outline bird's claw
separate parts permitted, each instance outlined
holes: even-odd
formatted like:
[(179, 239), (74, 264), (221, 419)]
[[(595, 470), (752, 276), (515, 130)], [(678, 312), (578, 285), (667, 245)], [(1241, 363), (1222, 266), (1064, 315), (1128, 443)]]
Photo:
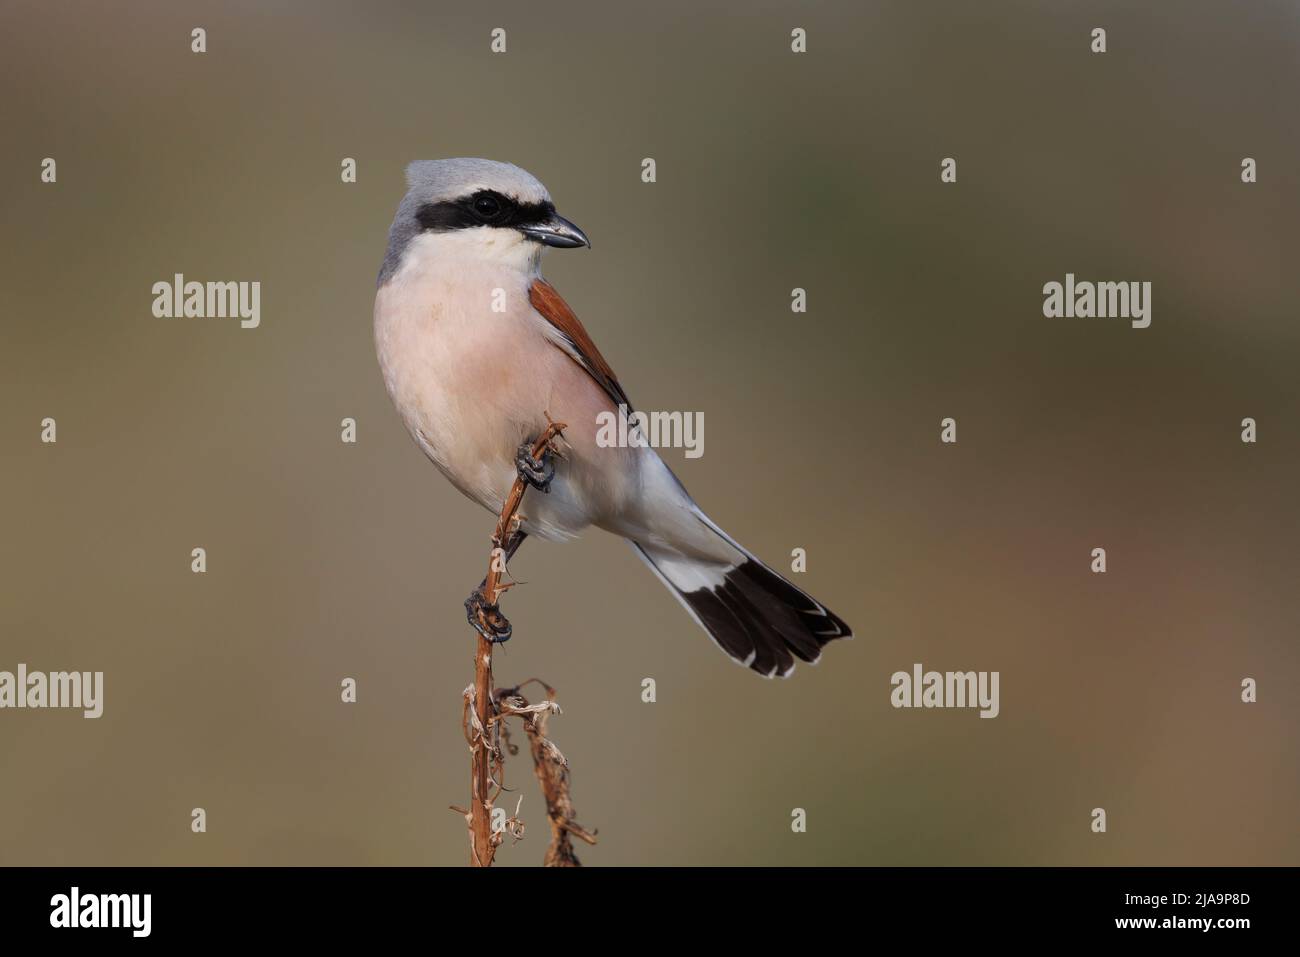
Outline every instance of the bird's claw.
[(509, 621), (501, 612), (497, 604), (488, 603), (481, 589), (476, 589), (464, 602), (469, 624), (486, 640), (493, 643), (503, 643), (509, 640), (512, 634), (512, 627)]
[(540, 458), (534, 458), (531, 445), (525, 442), (517, 451), (515, 462), (518, 475), (529, 485), (547, 494), (555, 473), (554, 456), (549, 448), (544, 450)]

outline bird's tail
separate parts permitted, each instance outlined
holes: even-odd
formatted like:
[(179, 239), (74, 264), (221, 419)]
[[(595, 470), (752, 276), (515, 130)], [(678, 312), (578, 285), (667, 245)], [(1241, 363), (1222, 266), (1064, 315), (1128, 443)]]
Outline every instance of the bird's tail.
[(632, 542), (637, 552), (714, 641), (734, 660), (765, 677), (786, 677), (794, 671), (795, 659), (816, 664), (824, 645), (833, 640), (854, 637), (846, 623), (827, 608), (760, 561), (699, 512), (700, 520), (739, 555), (739, 560), (729, 563), (704, 560), (662, 545)]

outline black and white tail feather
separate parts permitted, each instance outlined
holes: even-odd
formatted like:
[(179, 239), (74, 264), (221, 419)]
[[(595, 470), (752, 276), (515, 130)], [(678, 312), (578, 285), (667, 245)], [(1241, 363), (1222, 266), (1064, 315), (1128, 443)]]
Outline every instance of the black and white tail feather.
[(819, 602), (761, 562), (697, 509), (699, 520), (744, 557), (739, 563), (729, 565), (689, 558), (673, 549), (632, 541), (634, 549), (712, 639), (732, 659), (765, 677), (788, 677), (795, 669), (796, 659), (814, 664), (819, 660), (822, 648), (830, 641), (854, 637), (846, 623)]

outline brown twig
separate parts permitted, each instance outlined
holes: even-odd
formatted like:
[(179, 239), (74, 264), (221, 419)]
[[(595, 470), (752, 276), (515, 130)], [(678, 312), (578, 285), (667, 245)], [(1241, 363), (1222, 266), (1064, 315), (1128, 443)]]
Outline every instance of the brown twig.
[(519, 693), (520, 687), (497, 690), (499, 716), (517, 715), (522, 718), (525, 731), (528, 735), (535, 773), (547, 804), (547, 813), (552, 836), (543, 865), (549, 867), (575, 867), (581, 865), (573, 849), (572, 836), (592, 845), (597, 844), (596, 837), (578, 824), (569, 792), (569, 766), (567, 760), (546, 734), (549, 714), (561, 712), (555, 700), (555, 690), (539, 679), (528, 679), (539, 683), (546, 690), (547, 700), (533, 706)]
[[(471, 847), (471, 865), (485, 867), (492, 865), (496, 849), (504, 838), (504, 832), (493, 833), (491, 817), (495, 795), (500, 793), (503, 758), (500, 746), (500, 730), (496, 721), (492, 669), (493, 644), (480, 634), (476, 641), (474, 683), (465, 690), (464, 726), (471, 753), (471, 799), (468, 817)], [(517, 477), (502, 507), (495, 530), (487, 575), (482, 587), (483, 596), (488, 606), (495, 606), (503, 592), (511, 586), (502, 584), (507, 548), (517, 530), (517, 514), (527, 486), (523, 478)], [(540, 459), (565, 427), (562, 423), (549, 422), (549, 426), (532, 446), (533, 459)], [(512, 818), (506, 829), (518, 836), (522, 833), (522, 825)]]
[[(544, 867), (581, 867), (571, 842), (574, 836), (591, 845), (597, 844), (596, 833), (588, 831), (577, 823), (569, 791), (569, 766), (567, 760), (547, 735), (547, 720), (550, 714), (561, 714), (554, 689), (539, 679), (533, 678), (514, 688), (497, 689), (493, 692), (491, 714), (480, 738), (486, 741), (489, 752), (489, 786), (495, 784), (496, 790), (489, 798), (487, 816), (490, 823), (492, 804), (503, 789), (504, 759), (502, 744), (511, 755), (517, 755), (518, 749), (511, 741), (506, 718), (519, 717), (529, 738), (535, 773), (545, 798), (552, 837), (544, 861)], [(502, 829), (490, 834), (485, 857), (474, 847), (470, 863), (480, 866), (490, 866), (496, 849), (507, 832), (517, 842), (524, 835), (524, 823), (518, 818), (522, 798), (516, 803), (515, 814), (506, 820)], [(530, 704), (519, 691), (522, 687), (535, 681), (546, 690), (547, 699), (537, 704)], [(466, 722), (477, 720), (469, 717), (473, 688), (466, 688)], [(463, 815), (472, 824), (470, 812), (452, 805), (451, 809)]]

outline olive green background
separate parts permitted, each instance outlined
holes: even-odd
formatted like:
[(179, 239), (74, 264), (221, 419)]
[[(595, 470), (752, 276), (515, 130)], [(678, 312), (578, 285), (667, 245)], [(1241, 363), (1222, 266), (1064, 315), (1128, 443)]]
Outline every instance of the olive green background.
[[(552, 733), (571, 763), (579, 819), (601, 835), (586, 864), (1300, 864), (1297, 679), (1300, 151), (1296, 120), (1300, 15), (1293, 3), (176, 3), (74, 4), (8, 0), (0, 9), (4, 110), (0, 338), (0, 669), (104, 670), (106, 713), (0, 711), (0, 864), (464, 864), (468, 755), (458, 723), (473, 647), (460, 602), (482, 575), (492, 519), (446, 484), (404, 433), (379, 377), (370, 330), (374, 283), (408, 160), (467, 155), (513, 161), (538, 175), (595, 248), (547, 253), (543, 270), (577, 310), (639, 407), (704, 412), (705, 456), (664, 455), (711, 517), (778, 568), (806, 547), (804, 585), (859, 633), (786, 681), (764, 681), (725, 660), (624, 544), (597, 532), (572, 545), (526, 543), (505, 606), (517, 633), (497, 658), (500, 682), (541, 675), (560, 689)], [(889, 675), (912, 667), (1001, 671), (1001, 714), (891, 709)], [(1065, 276), (1153, 282), (1153, 324), (1043, 318), (1041, 287)], [(262, 281), (262, 324), (152, 317), (150, 286), (178, 272), (191, 279)], [(498, 863), (540, 863), (547, 828), (525, 756), (507, 765), (530, 830)], [(359, 444), (339, 442), (342, 417), (359, 420)], [(1092, 27), (1107, 28), (1109, 53), (1089, 53)], [(1258, 445), (1239, 441), (1242, 417), (1259, 421)], [(1258, 159), (1259, 183), (1240, 183), (1243, 156)], [(1259, 703), (1239, 702), (1244, 676), (1259, 680)], [(57, 445), (38, 441), (43, 417), (58, 419)], [(343, 677), (358, 679), (359, 703), (339, 702)], [(958, 444), (939, 443), (943, 417), (957, 418)], [(340, 183), (342, 157), (358, 160), (359, 183)], [(790, 313), (791, 288), (808, 289), (808, 313)], [(940, 184), (939, 163), (957, 158), (958, 184)], [(1090, 833), (1091, 808), (1108, 810), (1108, 833)], [(192, 27), (208, 30), (208, 53), (190, 53)], [(1108, 574), (1088, 572), (1096, 546), (1108, 549)], [(207, 809), (208, 833), (190, 833), (191, 808)], [(193, 547), (208, 549), (208, 573), (190, 573)], [(794, 26), (808, 29), (808, 53), (790, 53)], [(38, 180), (45, 156), (58, 160), (58, 184)], [(488, 52), (496, 26), (508, 30), (508, 53)], [(658, 160), (658, 183), (639, 181), (645, 156)], [(794, 807), (807, 809), (808, 833), (791, 833)], [(641, 702), (642, 678), (657, 680), (658, 702)]]

